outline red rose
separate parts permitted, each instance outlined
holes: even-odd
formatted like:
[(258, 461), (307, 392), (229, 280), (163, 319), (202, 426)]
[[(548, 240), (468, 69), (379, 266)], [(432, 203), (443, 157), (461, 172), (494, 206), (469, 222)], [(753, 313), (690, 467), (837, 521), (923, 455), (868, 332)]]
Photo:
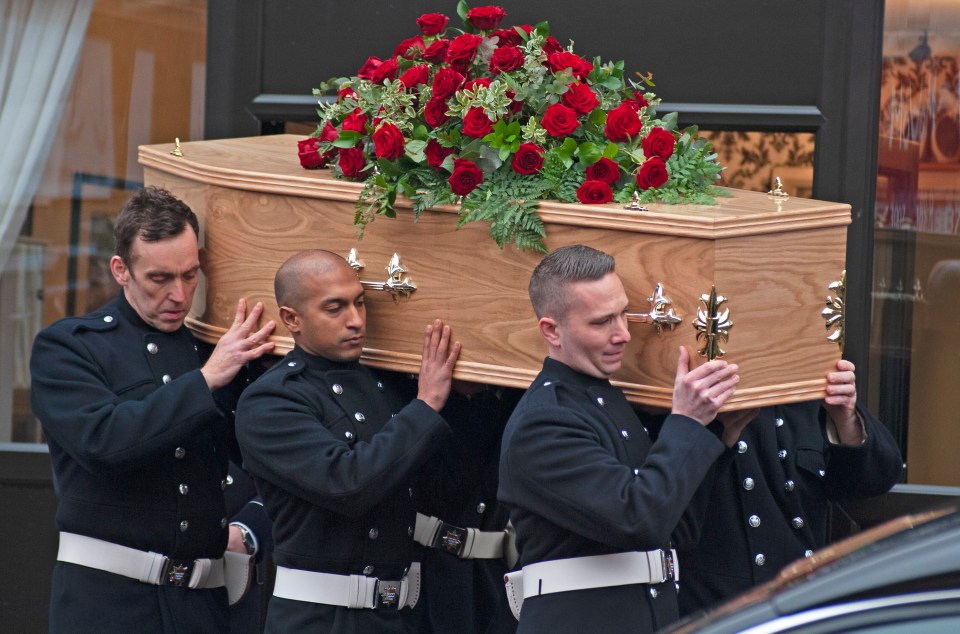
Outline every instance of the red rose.
[(410, 68), (400, 76), (399, 81), (408, 89), (424, 84), (428, 81), (429, 75), (429, 67), (425, 64), (418, 64)]
[(395, 58), (391, 58), (384, 61), (372, 71), (372, 77), (370, 78), (374, 83), (381, 84), (387, 79), (395, 79), (398, 73), (398, 64)]
[(301, 166), (306, 169), (316, 169), (323, 166), (321, 155), (319, 152), (319, 139), (312, 137), (298, 141), (298, 154)]
[(500, 7), (491, 5), (489, 6), (473, 8), (467, 12), (466, 17), (473, 27), (482, 31), (489, 31), (497, 28), (507, 13)]
[(433, 63), (441, 63), (445, 61), (448, 47), (449, 45), (449, 40), (441, 39), (434, 42), (422, 53), (421, 57), (426, 61)]
[(446, 157), (454, 153), (455, 148), (442, 146), (435, 138), (430, 138), (424, 150), (427, 160), (429, 166), (439, 171)]
[(432, 86), (433, 94), (433, 99), (446, 99), (453, 95), (461, 86), (465, 77), (451, 67), (443, 67), (435, 74)]
[(385, 122), (373, 132), (372, 138), (374, 142), (376, 157), (391, 160), (396, 160), (403, 154), (405, 143), (403, 134), (398, 127), (391, 123)]
[(447, 50), (446, 61), (452, 65), (461, 66), (465, 66), (474, 60), (483, 37), (468, 33), (464, 33), (451, 41)]
[(623, 142), (637, 135), (640, 131), (642, 124), (638, 112), (627, 104), (622, 104), (608, 112), (605, 128), (605, 133), (608, 139), (614, 142)]
[[(322, 128), (318, 139), (322, 142), (334, 142), (338, 137), (338, 131), (328, 120)], [(331, 148), (320, 155), (321, 162), (319, 167), (325, 167), (337, 155), (337, 148)]]
[(319, 140), (323, 142), (330, 142), (335, 141), (338, 137), (338, 133), (335, 127), (328, 121), (324, 125), (324, 126), (320, 133)]
[(462, 133), (466, 136), (477, 138), (482, 138), (492, 131), (492, 122), (487, 115), (482, 107), (471, 107), (463, 117), (463, 126)]
[(438, 13), (424, 14), (417, 18), (416, 22), (423, 35), (428, 36), (433, 36), (438, 34), (444, 30), (449, 20), (448, 16)]
[(427, 102), (424, 112), (424, 119), (432, 128), (436, 128), (440, 126), (448, 120), (446, 100), (434, 97)]
[(613, 195), (610, 185), (602, 181), (596, 180), (587, 180), (577, 189), (577, 197), (580, 202), (586, 204), (604, 204), (612, 201)]
[(587, 167), (585, 171), (586, 181), (595, 180), (604, 182), (610, 185), (616, 184), (620, 177), (620, 169), (618, 164), (614, 161), (606, 157), (602, 157), (595, 163)]
[[(518, 46), (522, 44), (523, 40), (517, 31), (513, 28), (508, 28), (506, 29), (501, 29), (491, 34), (491, 37), (498, 37), (498, 46)], [(528, 35), (532, 32), (533, 27), (529, 25), (523, 25), (516, 28), (520, 28), (525, 31)]]
[(563, 104), (573, 109), (580, 114), (588, 114), (595, 108), (601, 104), (595, 93), (588, 85), (581, 83), (568, 84), (568, 90), (563, 95), (561, 99)]
[(634, 106), (638, 109), (641, 107), (650, 107), (644, 96), (644, 94), (639, 91), (634, 91), (632, 99), (629, 99), (624, 102)]
[(572, 72), (574, 76), (581, 80), (585, 80), (587, 76), (593, 69), (593, 65), (577, 55), (573, 53), (565, 51), (560, 52), (547, 55), (547, 67), (555, 74), (565, 69), (569, 68)]
[(524, 54), (517, 46), (501, 46), (494, 51), (488, 67), (491, 73), (506, 72), (510, 72), (522, 67), (524, 60)]
[(471, 161), (464, 159), (454, 159), (454, 169), (448, 180), (452, 192), (459, 196), (465, 196), (474, 190), (477, 186), (483, 182), (483, 174), (479, 167)]
[(374, 70), (383, 63), (378, 57), (370, 56), (357, 73), (357, 77), (361, 79), (372, 80)]
[(365, 158), (362, 149), (358, 147), (340, 149), (338, 165), (345, 177), (352, 178), (358, 178), (362, 177), (362, 170), (365, 164)]
[(659, 127), (655, 127), (650, 130), (648, 135), (642, 140), (641, 144), (645, 157), (650, 158), (658, 157), (665, 160), (672, 156), (675, 145), (675, 137), (671, 132)]
[(545, 111), (542, 118), (541, 124), (551, 136), (558, 137), (564, 137), (572, 133), (580, 124), (578, 120), (576, 111), (562, 104), (551, 104)]
[(545, 41), (543, 45), (543, 50), (545, 54), (549, 55), (554, 53), (558, 53), (563, 51), (563, 49), (559, 42), (552, 36), (548, 36)]
[(347, 99), (351, 99), (357, 102), (358, 98), (358, 94), (349, 87), (343, 87), (338, 92), (338, 103), (341, 103)]
[(344, 130), (364, 133), (368, 118), (366, 114), (359, 108), (356, 108), (352, 114), (346, 116), (341, 124), (341, 129)]
[(513, 91), (507, 90), (504, 94), (511, 99), (511, 103), (509, 107), (511, 114), (517, 114), (521, 112), (524, 102), (521, 100), (515, 100), (516, 95)]
[(667, 182), (669, 176), (665, 161), (656, 157), (647, 159), (641, 166), (636, 176), (637, 185), (642, 190), (658, 188)]
[(545, 149), (533, 143), (523, 143), (519, 147), (512, 161), (512, 168), (517, 173), (527, 175), (534, 174), (540, 171), (544, 162)]
[(466, 90), (475, 91), (478, 86), (483, 86), (489, 88), (492, 82), (490, 78), (483, 77), (474, 79), (464, 82), (462, 89), (466, 91)]
[(408, 59), (412, 59), (416, 56), (416, 51), (422, 51), (426, 48), (422, 36), (418, 35), (404, 40), (395, 48), (394, 57), (399, 56)]

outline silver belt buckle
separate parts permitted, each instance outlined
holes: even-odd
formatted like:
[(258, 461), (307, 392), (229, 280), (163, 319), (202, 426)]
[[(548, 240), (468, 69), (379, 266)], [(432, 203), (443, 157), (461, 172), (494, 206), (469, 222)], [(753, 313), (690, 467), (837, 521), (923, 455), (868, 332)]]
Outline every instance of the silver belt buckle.
[(376, 595), (375, 608), (387, 608), (398, 609), (401, 590), (402, 581), (390, 581), (378, 579), (376, 585)]

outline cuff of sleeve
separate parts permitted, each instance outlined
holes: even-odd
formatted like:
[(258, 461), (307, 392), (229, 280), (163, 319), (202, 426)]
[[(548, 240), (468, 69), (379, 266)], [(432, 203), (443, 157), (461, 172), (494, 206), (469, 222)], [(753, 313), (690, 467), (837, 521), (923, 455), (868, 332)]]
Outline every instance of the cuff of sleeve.
[[(827, 414), (826, 421), (826, 433), (828, 441), (831, 445), (844, 445), (839, 438), (835, 423), (831, 417)], [(866, 443), (868, 436), (864, 421), (859, 411), (855, 411), (857, 422), (859, 426), (862, 438), (862, 441), (857, 445), (846, 445), (849, 446), (860, 446)]]

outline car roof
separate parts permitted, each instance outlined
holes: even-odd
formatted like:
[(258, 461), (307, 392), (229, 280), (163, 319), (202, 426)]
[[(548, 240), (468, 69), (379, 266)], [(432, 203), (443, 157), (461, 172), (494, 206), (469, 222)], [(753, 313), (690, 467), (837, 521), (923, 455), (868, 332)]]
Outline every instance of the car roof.
[(811, 608), (883, 593), (885, 588), (899, 595), (905, 584), (960, 571), (960, 510), (955, 506), (947, 506), (925, 512), (902, 516), (815, 552), (811, 557), (799, 560), (788, 566), (772, 581), (737, 597), (700, 617), (690, 617), (664, 630), (673, 634), (692, 632), (735, 632), (772, 619)]

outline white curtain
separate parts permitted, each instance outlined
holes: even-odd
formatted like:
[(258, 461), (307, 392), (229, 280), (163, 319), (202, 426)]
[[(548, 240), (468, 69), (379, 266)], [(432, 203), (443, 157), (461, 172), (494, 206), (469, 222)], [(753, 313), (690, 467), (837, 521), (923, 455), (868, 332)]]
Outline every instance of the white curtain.
[(94, 0), (0, 0), (0, 271), (4, 270), (46, 163), (72, 83)]

